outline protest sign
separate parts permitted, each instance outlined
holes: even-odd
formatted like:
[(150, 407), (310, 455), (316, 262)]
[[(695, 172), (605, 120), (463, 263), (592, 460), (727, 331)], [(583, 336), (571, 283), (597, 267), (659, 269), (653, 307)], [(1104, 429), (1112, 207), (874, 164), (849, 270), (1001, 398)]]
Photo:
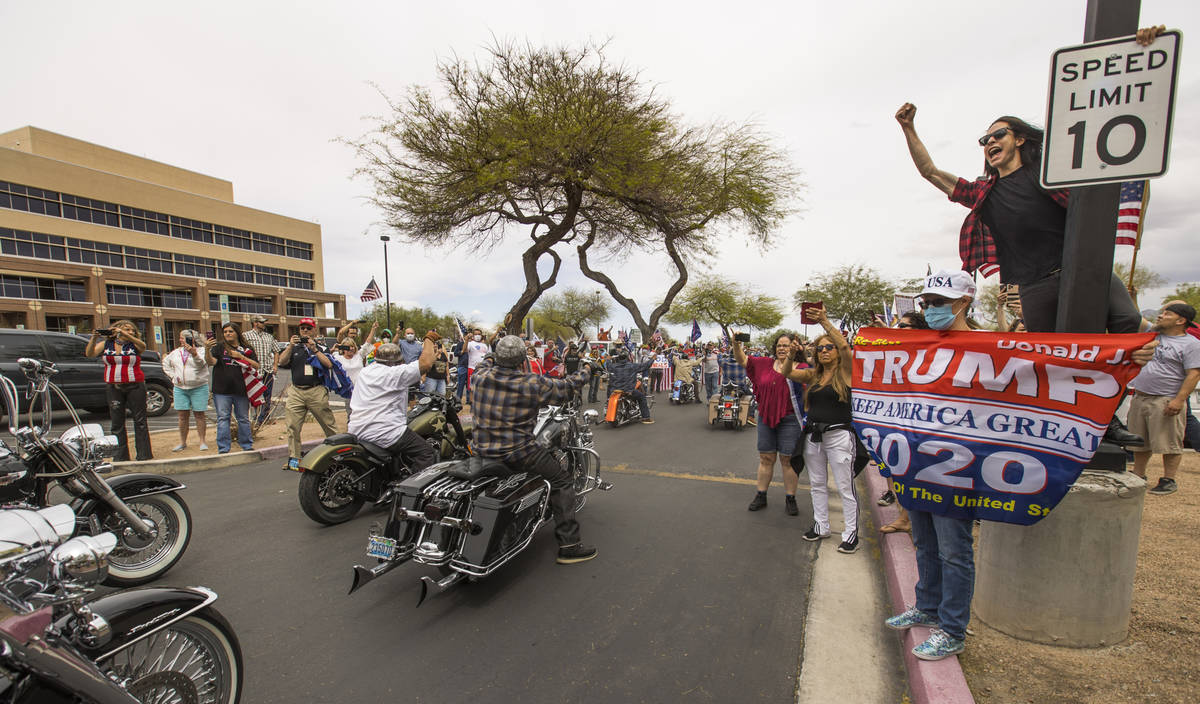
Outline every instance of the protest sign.
[(1044, 517), (1061, 500), (1095, 452), (1129, 381), (1141, 370), (1130, 361), (1131, 353), (1152, 340), (1153, 334), (1107, 335), (1044, 333), (1026, 334), (863, 328), (855, 337), (852, 401), (854, 427), (871, 453), (893, 479), (897, 497), (904, 508), (964, 519), (978, 519), (1030, 525)]

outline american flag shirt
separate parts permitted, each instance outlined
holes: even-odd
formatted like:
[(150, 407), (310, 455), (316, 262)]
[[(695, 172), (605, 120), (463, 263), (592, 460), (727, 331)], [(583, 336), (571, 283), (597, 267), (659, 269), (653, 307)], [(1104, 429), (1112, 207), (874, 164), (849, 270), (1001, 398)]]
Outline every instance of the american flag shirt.
[(116, 348), (116, 340), (108, 340), (100, 357), (104, 364), (104, 382), (109, 383), (132, 383), (143, 382), (145, 378), (140, 365), (140, 353), (132, 342), (124, 342), (119, 352)]
[(533, 432), (540, 408), (547, 405), (562, 405), (570, 401), (575, 393), (590, 377), (587, 368), (565, 378), (553, 378), (516, 369), (497, 367), (491, 359), (485, 359), (476, 366), (471, 380), (472, 394), (471, 408), (474, 420), (473, 443), (476, 454), (488, 458), (521, 460), (535, 448)]

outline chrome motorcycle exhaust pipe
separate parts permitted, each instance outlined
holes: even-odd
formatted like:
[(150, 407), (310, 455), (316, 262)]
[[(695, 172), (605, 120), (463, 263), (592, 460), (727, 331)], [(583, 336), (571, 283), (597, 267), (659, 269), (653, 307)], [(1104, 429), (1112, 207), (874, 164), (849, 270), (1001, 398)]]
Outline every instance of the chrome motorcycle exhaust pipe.
[(464, 578), (464, 574), (459, 572), (453, 572), (440, 580), (435, 580), (431, 577), (426, 575), (421, 577), (421, 594), (416, 606), (420, 607), (427, 597), (430, 586), (435, 589), (437, 594), (445, 591)]
[(379, 564), (373, 568), (368, 568), (361, 565), (355, 565), (353, 569), (354, 574), (352, 585), (347, 595), (352, 594), (364, 585), (385, 574), (401, 564), (407, 562), (407, 558), (399, 560), (386, 562)]

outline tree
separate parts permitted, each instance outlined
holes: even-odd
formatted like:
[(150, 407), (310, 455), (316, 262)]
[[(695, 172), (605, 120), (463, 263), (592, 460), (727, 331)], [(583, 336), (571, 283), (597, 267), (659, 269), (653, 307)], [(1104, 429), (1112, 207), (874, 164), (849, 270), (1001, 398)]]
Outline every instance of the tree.
[(789, 337), (807, 342), (808, 340), (801, 332), (785, 328), (779, 328), (770, 330), (764, 332), (754, 338), (754, 344), (767, 350), (773, 357), (774, 351), (771, 347), (772, 343), (777, 336), (782, 333), (787, 333)]
[(781, 322), (783, 316), (778, 299), (755, 291), (751, 287), (713, 275), (706, 275), (684, 288), (666, 316), (666, 323), (690, 324), (693, 319), (703, 323), (712, 323), (720, 326), (725, 337), (731, 337), (730, 325), (763, 329), (774, 327)]
[[(411, 327), (420, 337), (429, 330), (435, 330), (442, 336), (454, 340), (457, 333), (453, 314), (440, 314), (427, 307), (407, 308), (391, 304), (391, 323), (397, 327), (391, 331), (397, 338), (402, 337), (405, 327)], [(383, 302), (379, 302), (358, 317), (367, 323), (360, 327), (360, 333), (365, 334), (370, 328), (372, 323), (378, 323), (380, 333), (388, 324), (387, 308)], [(473, 323), (460, 316), (466, 326), (472, 327)]]
[[(689, 130), (681, 134), (643, 174), (644, 178), (621, 192), (603, 189), (598, 192), (624, 207), (637, 235), (601, 240), (604, 225), (591, 218), (580, 218), (587, 235), (577, 249), (580, 270), (589, 278), (603, 285), (615, 301), (627, 310), (645, 337), (653, 333), (688, 280), (691, 261), (710, 261), (715, 255), (716, 236), (712, 230), (719, 227), (742, 231), (761, 251), (772, 245), (775, 227), (792, 212), (791, 202), (799, 182), (785, 155), (752, 125), (714, 125), (707, 128)], [(594, 267), (589, 257), (594, 247), (604, 254), (626, 254), (629, 247), (667, 254), (677, 274), (660, 303), (645, 317), (637, 303), (622, 294), (610, 276)]]
[[(425, 246), (489, 251), (504, 240), (514, 227), (527, 228), (530, 243), (521, 256), (526, 285), (511, 308), (510, 331), (514, 332), (542, 293), (554, 285), (562, 262), (554, 247), (577, 238), (576, 225), (584, 218), (592, 225), (590, 243), (621, 248), (615, 241), (647, 244), (654, 233), (648, 215), (633, 216), (618, 200), (645, 202), (645, 213), (659, 215), (660, 206), (643, 196), (660, 182), (683, 183), (689, 148), (695, 140), (688, 131), (677, 128), (668, 106), (629, 69), (607, 63), (601, 47), (541, 49), (501, 43), (488, 48), (488, 62), (471, 64), (456, 59), (439, 62), (437, 69), (444, 97), (438, 100), (429, 89), (415, 87), (403, 101), (388, 100), (392, 115), (379, 118), (375, 131), (351, 143), (364, 163), (356, 172), (374, 182), (373, 202), (384, 211), (385, 221), (404, 241)], [(545, 280), (538, 273), (538, 263), (547, 256), (553, 265)]]
[(809, 288), (798, 290), (792, 297), (797, 308), (803, 301), (823, 301), (830, 320), (844, 320), (852, 333), (864, 325), (872, 324), (871, 313), (880, 313), (884, 303), (892, 300), (896, 285), (892, 282), (881, 277), (873, 268), (860, 264), (843, 266), (828, 274), (819, 275)]
[(1181, 283), (1176, 286), (1175, 290), (1163, 298), (1162, 303), (1164, 305), (1168, 302), (1174, 300), (1183, 300), (1200, 311), (1200, 284), (1196, 283)]
[[(1140, 292), (1149, 288), (1156, 288), (1166, 285), (1167, 281), (1163, 276), (1141, 265), (1134, 272), (1131, 295), (1136, 306), (1138, 302), (1138, 296)], [(1114, 272), (1122, 283), (1129, 285), (1129, 267), (1120, 261), (1114, 264)]]
[(565, 334), (567, 330), (576, 338), (584, 334), (585, 330), (594, 328), (610, 316), (611, 306), (608, 299), (596, 293), (590, 293), (577, 288), (568, 288), (557, 294), (548, 294), (542, 297), (534, 308), (531, 315), (535, 320), (535, 324), (544, 327), (555, 327), (553, 334)]

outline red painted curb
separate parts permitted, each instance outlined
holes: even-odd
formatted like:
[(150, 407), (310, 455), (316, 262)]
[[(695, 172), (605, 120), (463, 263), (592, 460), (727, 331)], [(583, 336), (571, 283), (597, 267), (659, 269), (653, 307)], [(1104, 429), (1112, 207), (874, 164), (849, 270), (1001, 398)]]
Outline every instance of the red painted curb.
[[(921, 660), (912, 653), (912, 649), (928, 637), (929, 628), (914, 628), (902, 633), (903, 656), (909, 679), (909, 688), (914, 704), (973, 704), (974, 699), (967, 684), (957, 657), (934, 661)], [(879, 535), (888, 591), (894, 613), (900, 613), (915, 602), (915, 586), (918, 577), (915, 559), (915, 551), (909, 533), (892, 533)], [(887, 489), (886, 479), (879, 475), (877, 470), (872, 464), (865, 471), (868, 488), (868, 504), (876, 527), (892, 522), (898, 517), (898, 505), (880, 508), (874, 500)]]

